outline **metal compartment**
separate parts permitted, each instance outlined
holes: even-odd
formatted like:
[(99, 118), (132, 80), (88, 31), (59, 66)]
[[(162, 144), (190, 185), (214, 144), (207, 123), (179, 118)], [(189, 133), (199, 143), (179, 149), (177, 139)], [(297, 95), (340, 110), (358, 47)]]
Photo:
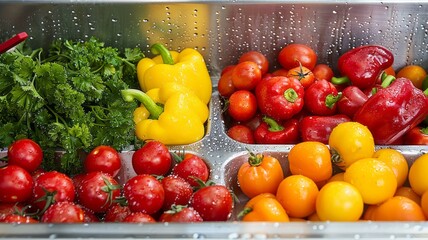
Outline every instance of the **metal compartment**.
[[(139, 47), (145, 51), (154, 42), (162, 42), (172, 49), (197, 48), (205, 58), (215, 87), (222, 68), (235, 62), (240, 53), (250, 50), (258, 50), (266, 54), (271, 61), (272, 69), (277, 67), (275, 57), (284, 44), (292, 42), (300, 42), (308, 44), (315, 49), (321, 62), (335, 66), (337, 58), (345, 51), (353, 47), (365, 44), (381, 44), (393, 50), (395, 57), (394, 67), (398, 68), (408, 64), (418, 64), (428, 67), (428, 1), (404, 1), (392, 0), (379, 2), (363, 0), (349, 2), (341, 0), (333, 1), (313, 1), (309, 0), (293, 1), (146, 1), (118, 0), (96, 1), (50, 1), (37, 0), (33, 1), (0, 1), (0, 41), (25, 30), (30, 36), (28, 43), (33, 47), (46, 47), (55, 38), (83, 40), (95, 35), (109, 45), (120, 48), (129, 47)], [(140, 238), (235, 239), (334, 238), (338, 239), (381, 238), (428, 238), (428, 224), (412, 222), (368, 222), (346, 223), (331, 222), (279, 223), (242, 223), (232, 219), (228, 222), (192, 224), (50, 224), (20, 225), (0, 224), (0, 237), (11, 238), (31, 237), (36, 238)], [(236, 190), (236, 174), (238, 165), (244, 161), (247, 153), (246, 148), (255, 152), (269, 152), (281, 158), (286, 169), (286, 156), (292, 145), (250, 145), (239, 143), (227, 137), (223, 118), (221, 114), (221, 100), (215, 88), (210, 104), (210, 116), (206, 136), (198, 142), (183, 146), (171, 146), (171, 151), (185, 149), (199, 154), (209, 162), (211, 169), (211, 180)], [(386, 146), (395, 148), (403, 152), (410, 162), (428, 151), (428, 147), (412, 146)], [(122, 152), (125, 167), (120, 176), (124, 180), (133, 174), (128, 161), (133, 152)], [(242, 202), (247, 199), (236, 191)]]

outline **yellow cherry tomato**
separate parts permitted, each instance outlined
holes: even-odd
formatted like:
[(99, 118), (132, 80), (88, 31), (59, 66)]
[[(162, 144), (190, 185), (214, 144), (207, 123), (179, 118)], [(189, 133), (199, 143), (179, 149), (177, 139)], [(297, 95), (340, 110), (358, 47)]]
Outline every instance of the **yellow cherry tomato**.
[(342, 123), (333, 128), (328, 141), (332, 155), (332, 159), (333, 163), (339, 167), (344, 170), (354, 162), (360, 159), (371, 157), (375, 151), (375, 144), (373, 136), (369, 129), (365, 126), (357, 122), (350, 121)]
[(362, 197), (358, 190), (354, 186), (349, 183), (342, 181), (335, 181), (328, 183), (321, 188), (318, 194), (316, 201), (316, 211), (318, 218), (322, 221), (355, 221), (359, 220), (362, 215), (364, 209), (364, 205)]
[(393, 171), (396, 176), (397, 180), (397, 187), (401, 187), (407, 179), (409, 168), (408, 164), (406, 159), (402, 153), (395, 149), (385, 148), (386, 149), (380, 149), (378, 150), (374, 153), (373, 157), (386, 163)]
[(408, 177), (411, 188), (421, 197), (424, 192), (428, 191), (428, 153), (426, 153), (416, 159), (410, 167), (409, 173)]
[(375, 158), (365, 158), (357, 161), (347, 168), (344, 174), (344, 180), (357, 188), (366, 204), (379, 204), (394, 196), (397, 186), (397, 179), (392, 169), (385, 163)]
[(425, 69), (418, 65), (408, 65), (399, 70), (396, 76), (398, 78), (402, 77), (407, 78), (412, 82), (414, 86), (420, 89), (422, 89), (422, 84), (424, 80), (427, 75), (427, 73)]

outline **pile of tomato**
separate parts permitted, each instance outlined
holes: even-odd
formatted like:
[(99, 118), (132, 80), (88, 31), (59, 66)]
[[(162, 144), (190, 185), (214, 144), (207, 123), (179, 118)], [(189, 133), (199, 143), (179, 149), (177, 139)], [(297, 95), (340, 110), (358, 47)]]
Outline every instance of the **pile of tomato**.
[[(371, 87), (365, 91), (356, 90), (356, 86), (332, 83), (334, 72), (331, 66), (317, 61), (318, 57), (314, 50), (308, 46), (303, 44), (292, 43), (285, 46), (281, 49), (277, 57), (280, 68), (270, 72), (271, 63), (261, 52), (257, 51), (246, 52), (240, 56), (236, 64), (227, 66), (222, 70), (218, 85), (218, 91), (224, 102), (224, 117), (226, 124), (228, 136), (237, 141), (252, 144), (294, 144), (304, 141), (319, 141), (327, 144), (328, 136), (334, 126), (342, 122), (352, 121), (355, 113), (373, 94)], [(423, 90), (428, 87), (428, 78), (425, 69), (417, 65), (410, 65), (402, 68), (396, 73), (392, 66), (383, 70), (386, 74), (410, 79), (415, 87)], [(428, 145), (428, 118), (424, 123), (411, 130), (403, 137), (398, 140), (393, 144)]]
[[(242, 191), (249, 199), (239, 216), (242, 221), (269, 221), (278, 222), (301, 221), (357, 221), (361, 220), (384, 221), (426, 221), (428, 217), (428, 181), (426, 177), (428, 166), (428, 153), (423, 154), (417, 158), (411, 166), (401, 152), (391, 148), (375, 149), (373, 137), (367, 127), (357, 122), (350, 122), (340, 123), (333, 129), (328, 141), (328, 145), (315, 141), (307, 141), (296, 144), (291, 149), (288, 155), (288, 166), (290, 175), (285, 175), (278, 159), (270, 155), (251, 153), (248, 159), (239, 169), (237, 177), (239, 186)], [(344, 135), (345, 130), (349, 135)]]
[(215, 184), (209, 181), (209, 166), (204, 159), (193, 153), (171, 153), (165, 145), (157, 141), (148, 141), (139, 149), (135, 151), (132, 157), (132, 165), (136, 175), (121, 185), (117, 176), (122, 166), (120, 155), (116, 150), (108, 146), (99, 146), (88, 153), (83, 161), (84, 173), (72, 176), (56, 171), (44, 171), (40, 168), (43, 158), (43, 152), (39, 145), (30, 139), (16, 140), (8, 149), (7, 156), (7, 165), (0, 168), (0, 222), (13, 223), (67, 223), (100, 222), (180, 222), (225, 221), (230, 217), (233, 206), (232, 193), (224, 186)]

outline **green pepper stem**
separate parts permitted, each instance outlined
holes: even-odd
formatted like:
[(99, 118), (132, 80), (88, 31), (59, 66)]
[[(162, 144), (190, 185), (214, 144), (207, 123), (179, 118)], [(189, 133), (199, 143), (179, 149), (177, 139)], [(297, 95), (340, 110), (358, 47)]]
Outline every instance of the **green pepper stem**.
[(427, 96), (428, 96), (428, 88), (424, 90), (423, 93)]
[(121, 90), (122, 97), (125, 101), (130, 102), (136, 99), (141, 102), (148, 111), (149, 111), (151, 120), (152, 119), (158, 119), (159, 117), (163, 112), (163, 107), (156, 104), (147, 94), (142, 91), (135, 89), (123, 89), (125, 90)]
[(391, 75), (388, 75), (384, 77), (381, 84), (382, 88), (386, 88), (387, 87), (396, 79), (395, 77)]
[(332, 109), (335, 103), (340, 100), (340, 99), (342, 95), (342, 93), (340, 92), (336, 95), (330, 94), (326, 96), (325, 103), (326, 107), (329, 107), (327, 108)]
[(269, 127), (268, 128), (269, 131), (272, 132), (276, 132), (284, 130), (284, 127), (280, 125), (273, 119), (269, 117), (265, 116), (261, 119), (266, 123), (267, 123)]
[(296, 91), (292, 88), (288, 88), (290, 89), (285, 90), (283, 94), (284, 98), (289, 102), (293, 103), (298, 99), (298, 95)]
[(162, 58), (164, 64), (174, 65), (174, 61), (170, 52), (165, 46), (159, 43), (156, 43), (152, 45), (150, 49), (153, 54), (158, 55), (160, 54)]
[(336, 85), (340, 85), (350, 83), (350, 79), (348, 77), (344, 76), (342, 77), (332, 77), (331, 82)]

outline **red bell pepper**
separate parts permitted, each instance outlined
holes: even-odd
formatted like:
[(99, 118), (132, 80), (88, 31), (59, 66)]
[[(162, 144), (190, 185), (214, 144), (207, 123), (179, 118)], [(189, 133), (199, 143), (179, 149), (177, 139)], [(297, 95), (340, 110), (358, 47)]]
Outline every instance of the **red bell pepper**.
[(299, 121), (293, 118), (285, 121), (281, 124), (269, 117), (266, 116), (261, 119), (263, 120), (258, 127), (254, 130), (254, 138), (256, 143), (263, 144), (294, 144), (298, 142), (299, 134), (299, 126), (298, 128)]
[(406, 78), (396, 78), (389, 86), (387, 80), (382, 83), (383, 88), (378, 89), (376, 93), (366, 101), (362, 107), (355, 113), (353, 120), (367, 126), (371, 132), (374, 138), (376, 144), (391, 144), (396, 140), (403, 136), (408, 131), (422, 122), (428, 114), (428, 91), (424, 92), (414, 86), (410, 80)]
[(318, 141), (328, 145), (328, 139), (333, 128), (339, 124), (343, 122), (351, 121), (351, 118), (343, 114), (336, 114), (338, 115), (326, 116), (307, 116), (302, 119), (300, 123), (300, 133), (302, 141)]
[(334, 115), (337, 110), (337, 102), (340, 98), (340, 95), (337, 90), (335, 86), (330, 82), (326, 80), (317, 80), (308, 87), (305, 92), (304, 98), (305, 106), (308, 111), (314, 115)]
[(404, 144), (411, 145), (428, 145), (428, 127), (423, 128), (419, 126), (417, 126), (413, 128), (408, 132), (404, 135)]
[(394, 58), (392, 53), (384, 47), (376, 45), (365, 45), (350, 50), (339, 57), (338, 64), (338, 69), (343, 77), (339, 78), (332, 77), (332, 81), (334, 84), (338, 84), (349, 81), (355, 86), (361, 89), (371, 88), (377, 81), (382, 72), (393, 64)]
[(297, 79), (280, 76), (276, 76), (265, 80), (263, 80), (256, 86), (255, 93), (257, 100), (259, 109), (262, 114), (267, 115), (278, 121), (290, 119), (296, 114), (300, 112), (304, 104), (304, 89), (301, 83)]
[(362, 90), (355, 86), (347, 86), (342, 92), (342, 93), (341, 97), (337, 103), (338, 112), (342, 114), (344, 114), (351, 118), (353, 118), (353, 117), (358, 110), (368, 99), (368, 97)]

